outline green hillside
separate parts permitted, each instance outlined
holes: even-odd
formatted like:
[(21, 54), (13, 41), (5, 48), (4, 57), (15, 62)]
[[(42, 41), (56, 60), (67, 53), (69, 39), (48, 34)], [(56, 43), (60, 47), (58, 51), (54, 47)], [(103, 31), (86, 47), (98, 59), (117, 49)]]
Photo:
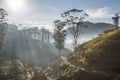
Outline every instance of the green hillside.
[(99, 36), (92, 40), (87, 42), (80, 45), (79, 46), (77, 50), (78, 50), (77, 57), (74, 57), (72, 52), (71, 54), (63, 57), (67, 59), (60, 58), (62, 59), (60, 60), (50, 68), (49, 67), (48, 72), (53, 79), (58, 80), (115, 80), (120, 80), (119, 76), (120, 64), (120, 45), (120, 29), (116, 30), (110, 30), (106, 31), (102, 34), (99, 35)]
[(116, 30), (105, 31), (105, 33), (100, 35), (100, 36), (90, 41), (79, 46), (80, 47), (78, 51), (78, 56), (80, 56), (81, 61), (85, 61), (83, 62), (85, 63), (90, 67), (92, 67), (96, 69), (105, 71), (110, 72), (120, 73), (119, 68), (120, 70), (120, 44), (119, 46), (120, 42), (120, 29)]

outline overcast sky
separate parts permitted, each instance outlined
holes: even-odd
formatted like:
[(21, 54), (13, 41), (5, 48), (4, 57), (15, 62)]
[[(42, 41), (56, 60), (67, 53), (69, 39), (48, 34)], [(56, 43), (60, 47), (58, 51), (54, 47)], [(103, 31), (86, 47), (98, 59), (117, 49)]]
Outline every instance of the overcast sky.
[(87, 20), (91, 22), (103, 22), (112, 23), (111, 17), (115, 14), (114, 13), (120, 12), (120, 0), (0, 0), (0, 8), (4, 8), (8, 13), (9, 14), (8, 19), (9, 19), (9, 23), (14, 23), (18, 25), (18, 24), (29, 25), (35, 26), (44, 27), (51, 30), (53, 29), (53, 21), (61, 18), (61, 13), (70, 9), (76, 8), (78, 9), (82, 9), (87, 12), (90, 16), (90, 17), (85, 20)]

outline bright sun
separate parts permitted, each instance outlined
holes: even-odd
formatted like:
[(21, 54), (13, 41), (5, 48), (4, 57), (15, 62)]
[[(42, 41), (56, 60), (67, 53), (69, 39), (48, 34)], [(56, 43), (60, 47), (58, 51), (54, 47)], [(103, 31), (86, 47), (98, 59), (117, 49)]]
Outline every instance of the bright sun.
[(24, 0), (9, 0), (9, 2), (8, 3), (12, 10), (14, 11), (22, 9), (24, 2)]

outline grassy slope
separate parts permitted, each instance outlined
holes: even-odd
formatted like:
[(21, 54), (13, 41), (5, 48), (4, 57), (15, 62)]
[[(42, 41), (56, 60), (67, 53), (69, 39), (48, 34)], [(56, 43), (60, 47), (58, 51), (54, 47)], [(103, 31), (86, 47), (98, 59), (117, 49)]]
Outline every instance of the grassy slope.
[(86, 43), (83, 43), (85, 44), (81, 46), (83, 47), (79, 46), (80, 47), (82, 48), (80, 49), (79, 48), (79, 53), (78, 55), (83, 57), (80, 59), (84, 59), (85, 63), (86, 63), (90, 66), (95, 67), (93, 68), (98, 69), (111, 72), (120, 73), (119, 71), (120, 67), (120, 44), (119, 46), (120, 42), (120, 29), (116, 30), (114, 30), (103, 34), (96, 38)]
[(93, 70), (89, 70), (84, 68), (80, 66), (74, 67), (69, 66), (68, 64), (64, 63), (64, 61), (61, 61), (57, 62), (53, 67), (52, 65), (52, 69), (48, 69), (48, 76), (51, 77), (52, 80), (109, 80), (118, 79), (119, 80), (120, 78), (118, 78), (118, 74), (107, 73), (102, 71)]
[[(56, 80), (110, 80), (117, 79), (117, 76), (116, 74), (119, 74), (120, 64), (120, 46), (120, 29), (116, 30), (106, 31), (106, 33), (102, 34), (96, 38), (79, 46), (78, 49), (78, 53), (76, 58), (73, 57), (73, 54), (68, 55), (68, 61), (76, 61), (80, 63), (84, 64), (88, 67), (87, 68), (82, 65), (80, 65), (76, 67), (71, 67), (70, 65), (66, 64), (64, 60), (58, 61), (49, 72), (50, 76)], [(119, 77), (118, 79), (119, 80)]]

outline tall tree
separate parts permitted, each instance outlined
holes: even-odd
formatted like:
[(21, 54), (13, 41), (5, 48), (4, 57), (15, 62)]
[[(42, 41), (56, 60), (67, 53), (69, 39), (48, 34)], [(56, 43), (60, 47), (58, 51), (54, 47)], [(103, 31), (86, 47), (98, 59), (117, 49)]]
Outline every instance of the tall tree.
[(45, 40), (45, 31), (44, 27), (42, 27), (41, 32), (41, 41), (44, 42)]
[(116, 29), (120, 27), (118, 26), (119, 24), (119, 13), (116, 13), (114, 17), (112, 17), (112, 19)]
[(61, 51), (64, 47), (65, 42), (66, 32), (64, 29), (65, 23), (59, 20), (55, 20), (54, 23), (55, 25), (53, 37), (55, 42), (54, 43), (59, 52), (59, 56), (61, 57)]
[(51, 33), (48, 29), (47, 32), (47, 38), (48, 44), (50, 41), (50, 39)]
[(4, 9), (0, 8), (0, 23), (2, 24), (5, 20), (5, 18), (8, 14)]
[(1, 53), (3, 53), (4, 49), (5, 49), (4, 42), (5, 37), (8, 25), (6, 22), (6, 24), (2, 22), (5, 22), (3, 21), (6, 15), (8, 15), (6, 11), (5, 10), (0, 8), (0, 51), (0, 57), (4, 56), (6, 54), (2, 54)]
[(84, 19), (89, 15), (82, 10), (74, 9), (70, 9), (72, 10), (69, 10), (65, 12), (64, 11), (61, 15), (65, 20), (67, 26), (71, 35), (72, 35), (73, 39), (73, 47), (75, 55), (76, 55), (76, 50), (77, 52), (76, 48), (78, 45), (78, 39), (81, 33), (81, 28), (83, 27), (87, 27), (84, 25), (84, 21), (83, 23)]

